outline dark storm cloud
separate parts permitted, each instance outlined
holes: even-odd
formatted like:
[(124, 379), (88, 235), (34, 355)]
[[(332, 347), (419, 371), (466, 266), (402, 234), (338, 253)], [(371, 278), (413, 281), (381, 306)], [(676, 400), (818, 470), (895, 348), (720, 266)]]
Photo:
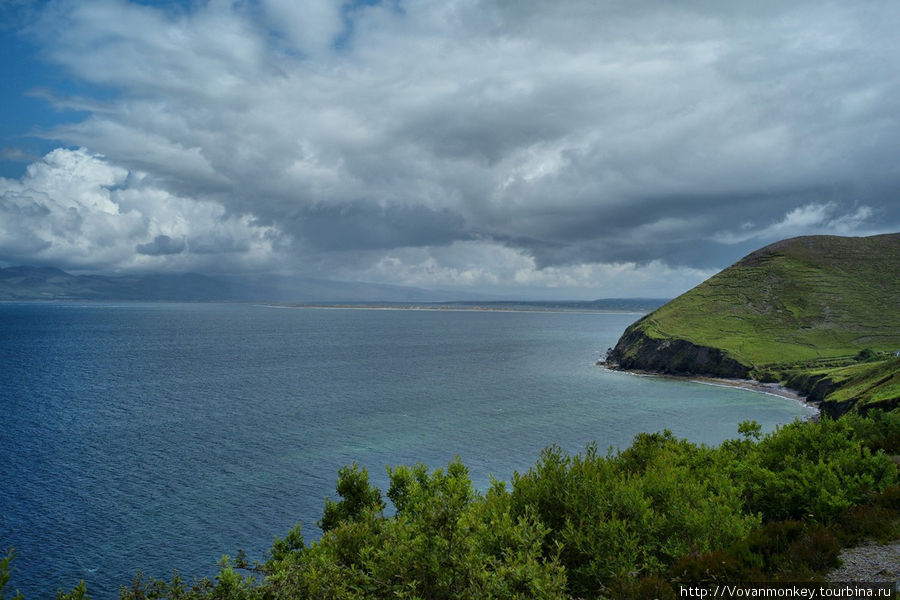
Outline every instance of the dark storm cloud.
[[(878, 2), (607, 2), (568, 0), (554, 3), (486, 0), (400, 2), (342, 8), (341, 2), (204, 3), (168, 12), (119, 0), (51, 4), (30, 31), (48, 58), (82, 81), (115, 91), (95, 104), (88, 117), (51, 133), (68, 144), (84, 145), (168, 193), (224, 207), (207, 225), (195, 218), (183, 254), (191, 254), (192, 241), (226, 216), (266, 232), (245, 228), (228, 239), (286, 239), (271, 245), (275, 263), (320, 264), (354, 276), (426, 284), (416, 273), (444, 273), (449, 280), (492, 283), (505, 278), (549, 284), (546, 273), (576, 277), (580, 266), (629, 263), (707, 269), (724, 266), (752, 249), (781, 237), (811, 233), (866, 234), (900, 227), (898, 147), (900, 143), (900, 72), (894, 67), (900, 44), (892, 26), (900, 17), (900, 5)], [(147, 229), (132, 248), (165, 256), (165, 249)], [(241, 249), (262, 246), (235, 242), (231, 257), (239, 261)]]
[(152, 241), (144, 244), (138, 244), (135, 249), (137, 253), (150, 256), (172, 255), (182, 253), (185, 249), (185, 243), (184, 239), (174, 239), (166, 235), (157, 235)]
[(391, 206), (383, 208), (359, 203), (343, 205), (339, 207), (310, 207), (290, 222), (302, 238), (310, 242), (314, 247), (327, 250), (388, 249), (400, 246), (423, 246), (448, 244), (464, 235), (463, 220), (457, 215), (445, 210), (437, 211), (419, 206)]

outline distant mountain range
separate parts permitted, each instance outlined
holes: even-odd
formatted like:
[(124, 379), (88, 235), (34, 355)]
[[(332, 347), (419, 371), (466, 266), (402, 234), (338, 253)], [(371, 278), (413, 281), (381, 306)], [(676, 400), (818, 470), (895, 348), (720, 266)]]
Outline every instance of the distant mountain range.
[(279, 302), (349, 302), (372, 301), (401, 302), (433, 302), (447, 299), (447, 294), (418, 288), (368, 283), (347, 282), (275, 276), (212, 276), (194, 273), (111, 276), (95, 275), (73, 275), (57, 268), (21, 266), (0, 269), (0, 300), (123, 300), (146, 301), (256, 301)]
[(393, 285), (264, 275), (214, 276), (192, 273), (112, 276), (94, 275), (74, 275), (56, 268), (47, 267), (18, 266), (0, 269), (0, 301), (65, 300), (122, 301), (185, 301), (268, 302), (302, 304), (355, 305), (386, 304), (404, 306), (508, 310), (605, 310), (647, 312), (663, 304), (663, 299), (612, 299), (588, 301), (506, 301), (471, 294), (459, 299), (459, 293)]

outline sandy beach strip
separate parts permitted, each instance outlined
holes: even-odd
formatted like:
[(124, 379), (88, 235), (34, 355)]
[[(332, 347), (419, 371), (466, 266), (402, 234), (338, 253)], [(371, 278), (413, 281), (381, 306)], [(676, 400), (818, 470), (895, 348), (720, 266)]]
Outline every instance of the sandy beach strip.
[(696, 375), (685, 375), (667, 374), (650, 371), (613, 369), (600, 362), (596, 364), (604, 369), (641, 376), (656, 377), (716, 386), (740, 388), (750, 391), (772, 395), (796, 401), (817, 411), (811, 418), (819, 418), (820, 408), (817, 403), (808, 401), (806, 396), (799, 393), (778, 383), (766, 383), (755, 380), (745, 379), (720, 378), (716, 377)]

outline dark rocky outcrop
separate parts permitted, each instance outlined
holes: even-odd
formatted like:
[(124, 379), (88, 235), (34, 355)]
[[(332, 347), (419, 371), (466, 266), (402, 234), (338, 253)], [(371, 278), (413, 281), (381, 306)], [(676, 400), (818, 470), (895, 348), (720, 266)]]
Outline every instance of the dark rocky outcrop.
[(629, 370), (642, 370), (681, 375), (703, 375), (730, 378), (748, 378), (751, 368), (730, 357), (721, 349), (698, 345), (682, 339), (655, 339), (648, 336), (639, 326), (640, 321), (627, 329), (614, 348), (608, 353), (605, 363), (608, 367)]

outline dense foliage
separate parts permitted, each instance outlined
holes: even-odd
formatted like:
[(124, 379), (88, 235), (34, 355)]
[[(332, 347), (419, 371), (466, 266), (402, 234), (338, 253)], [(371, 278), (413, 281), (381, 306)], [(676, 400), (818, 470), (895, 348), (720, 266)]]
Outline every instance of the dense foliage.
[[(810, 423), (795, 422), (764, 436), (752, 421), (739, 426), (740, 438), (712, 448), (675, 438), (670, 432), (638, 435), (627, 450), (602, 452), (594, 446), (573, 457), (554, 447), (546, 450), (531, 470), (515, 475), (509, 486), (496, 481), (483, 493), (474, 489), (465, 466), (458, 461), (433, 471), (420, 464), (389, 469), (390, 487), (385, 496), (370, 484), (366, 470), (354, 465), (340, 469), (337, 487), (339, 499), (326, 501), (319, 539), (306, 546), (299, 526), (275, 542), (264, 561), (250, 565), (241, 552), (235, 560), (225, 558), (216, 579), (185, 584), (177, 575), (169, 582), (139, 577), (120, 593), (123, 600), (176, 599), (319, 599), (406, 598), (410, 599), (675, 597), (678, 582), (752, 581), (808, 578), (836, 565), (838, 547), (874, 536), (889, 539), (900, 535), (900, 490), (897, 465), (887, 453), (896, 453), (900, 430), (900, 410)], [(0, 600), (6, 599), (11, 555), (0, 561)], [(85, 599), (83, 584), (59, 599)]]

